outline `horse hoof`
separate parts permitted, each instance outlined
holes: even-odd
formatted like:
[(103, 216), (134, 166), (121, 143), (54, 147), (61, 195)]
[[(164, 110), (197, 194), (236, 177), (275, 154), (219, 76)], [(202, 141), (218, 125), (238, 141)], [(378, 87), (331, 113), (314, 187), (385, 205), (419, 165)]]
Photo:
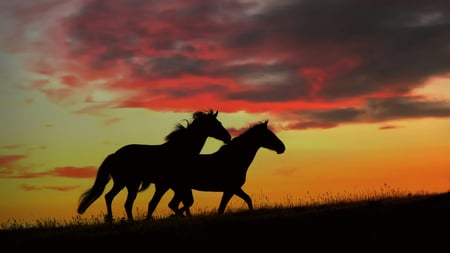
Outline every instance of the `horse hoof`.
[(185, 216), (181, 213), (176, 213), (178, 214), (171, 214), (170, 217), (173, 218), (180, 218), (181, 216), (181, 218)]
[(113, 218), (110, 216), (104, 216), (104, 221), (107, 223), (112, 223), (113, 222)]

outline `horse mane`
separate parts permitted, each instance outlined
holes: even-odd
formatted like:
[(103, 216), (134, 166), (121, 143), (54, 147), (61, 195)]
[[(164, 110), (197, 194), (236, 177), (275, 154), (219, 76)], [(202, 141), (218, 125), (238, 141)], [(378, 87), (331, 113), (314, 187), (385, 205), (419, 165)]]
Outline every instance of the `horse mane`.
[(268, 123), (268, 122), (266, 119), (265, 121), (261, 121), (254, 123), (246, 130), (235, 138), (240, 137), (247, 134), (256, 128), (261, 127), (259, 126), (264, 125)]
[(252, 124), (243, 132), (237, 136), (233, 138), (232, 139), (231, 141), (222, 145), (221, 148), (224, 148), (231, 145), (237, 141), (241, 139), (242, 139), (242, 137), (246, 136), (253, 131), (255, 130), (253, 129), (260, 127), (260, 126), (268, 123), (268, 120), (264, 120), (266, 121), (260, 121)]
[(191, 123), (189, 121), (185, 120), (187, 122), (187, 126), (185, 126), (180, 123), (177, 124), (174, 130), (165, 137), (165, 140), (168, 141), (169, 141), (180, 138), (180, 136), (181, 136), (186, 132), (187, 128)]
[(182, 125), (184, 124), (179, 123), (176, 125), (174, 130), (165, 137), (166, 142), (167, 141), (171, 141), (179, 138), (185, 134), (194, 121), (201, 118), (206, 116), (210, 116), (215, 114), (213, 110), (210, 110), (206, 111), (197, 111), (192, 114), (192, 121), (185, 119), (183, 120), (186, 122), (186, 126)]

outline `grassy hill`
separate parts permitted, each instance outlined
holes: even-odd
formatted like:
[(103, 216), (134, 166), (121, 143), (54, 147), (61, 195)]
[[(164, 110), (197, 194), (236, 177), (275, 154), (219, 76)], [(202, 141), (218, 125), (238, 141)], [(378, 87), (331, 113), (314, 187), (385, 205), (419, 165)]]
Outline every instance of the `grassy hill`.
[(0, 247), (7, 249), (25, 249), (67, 252), (90, 252), (112, 250), (130, 252), (136, 250), (147, 252), (161, 251), (216, 252), (240, 252), (245, 251), (256, 252), (260, 251), (291, 252), (450, 252), (450, 193), (432, 194), (424, 196), (409, 196), (366, 201), (352, 201), (317, 205), (263, 208), (252, 211), (238, 211), (221, 215), (207, 214), (181, 218), (169, 218), (150, 221), (122, 222), (113, 223), (77, 224), (61, 226), (52, 225), (23, 228), (13, 228), (0, 230)]

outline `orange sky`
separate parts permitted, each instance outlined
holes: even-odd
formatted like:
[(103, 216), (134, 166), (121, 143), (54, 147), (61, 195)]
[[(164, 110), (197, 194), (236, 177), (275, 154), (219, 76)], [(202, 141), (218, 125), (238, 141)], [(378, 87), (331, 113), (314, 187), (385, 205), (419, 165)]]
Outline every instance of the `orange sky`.
[[(52, 217), (66, 219), (74, 217), (80, 194), (92, 185), (98, 166), (108, 154), (129, 143), (159, 144), (175, 126), (198, 110), (219, 109), (219, 119), (235, 137), (255, 122), (268, 119), (269, 124), (286, 144), (287, 151), (281, 155), (261, 149), (249, 169), (244, 189), (254, 198), (255, 206), (290, 201), (299, 202), (329, 194), (361, 194), (386, 190), (408, 192), (441, 192), (450, 190), (450, 81), (449, 42), (450, 10), (448, 4), (413, 1), (392, 1), (388, 4), (376, 4), (369, 1), (349, 1), (324, 4), (319, 1), (161, 1), (144, 2), (134, 1), (37, 0), (26, 4), (19, 1), (3, 1), (0, 5), (0, 74), (2, 81), (0, 88), (0, 182), (0, 223), (9, 219), (30, 220)], [(216, 193), (195, 192), (194, 211), (217, 208), (221, 195)], [(153, 187), (139, 195), (135, 205), (136, 213), (145, 213)], [(105, 201), (100, 197), (82, 217), (105, 213)], [(126, 190), (114, 200), (114, 213), (118, 216), (124, 215), (123, 204)], [(214, 152), (222, 143), (209, 139), (202, 152)], [(157, 208), (158, 215), (166, 215), (169, 192)], [(234, 196), (229, 207), (241, 207), (244, 203)]]

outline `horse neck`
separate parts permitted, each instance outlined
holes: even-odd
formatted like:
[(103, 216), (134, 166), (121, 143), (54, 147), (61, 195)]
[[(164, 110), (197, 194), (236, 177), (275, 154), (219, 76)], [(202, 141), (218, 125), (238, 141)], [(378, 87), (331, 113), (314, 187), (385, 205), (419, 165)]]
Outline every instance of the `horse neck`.
[(246, 164), (250, 165), (256, 155), (256, 154), (261, 146), (251, 138), (248, 138), (251, 136), (242, 136), (238, 137), (229, 144), (229, 149), (233, 156), (241, 158), (239, 160), (243, 162), (245, 161)]
[(186, 150), (188, 154), (199, 154), (204, 145), (208, 136), (204, 134), (202, 130), (195, 126), (190, 126), (190, 127), (185, 134), (180, 140), (172, 141), (166, 144), (170, 144), (177, 149), (182, 149)]
[(208, 137), (207, 135), (203, 134), (200, 132), (201, 133), (197, 133), (194, 135), (189, 135), (186, 142), (189, 147), (190, 151), (193, 154), (199, 154), (204, 145)]

